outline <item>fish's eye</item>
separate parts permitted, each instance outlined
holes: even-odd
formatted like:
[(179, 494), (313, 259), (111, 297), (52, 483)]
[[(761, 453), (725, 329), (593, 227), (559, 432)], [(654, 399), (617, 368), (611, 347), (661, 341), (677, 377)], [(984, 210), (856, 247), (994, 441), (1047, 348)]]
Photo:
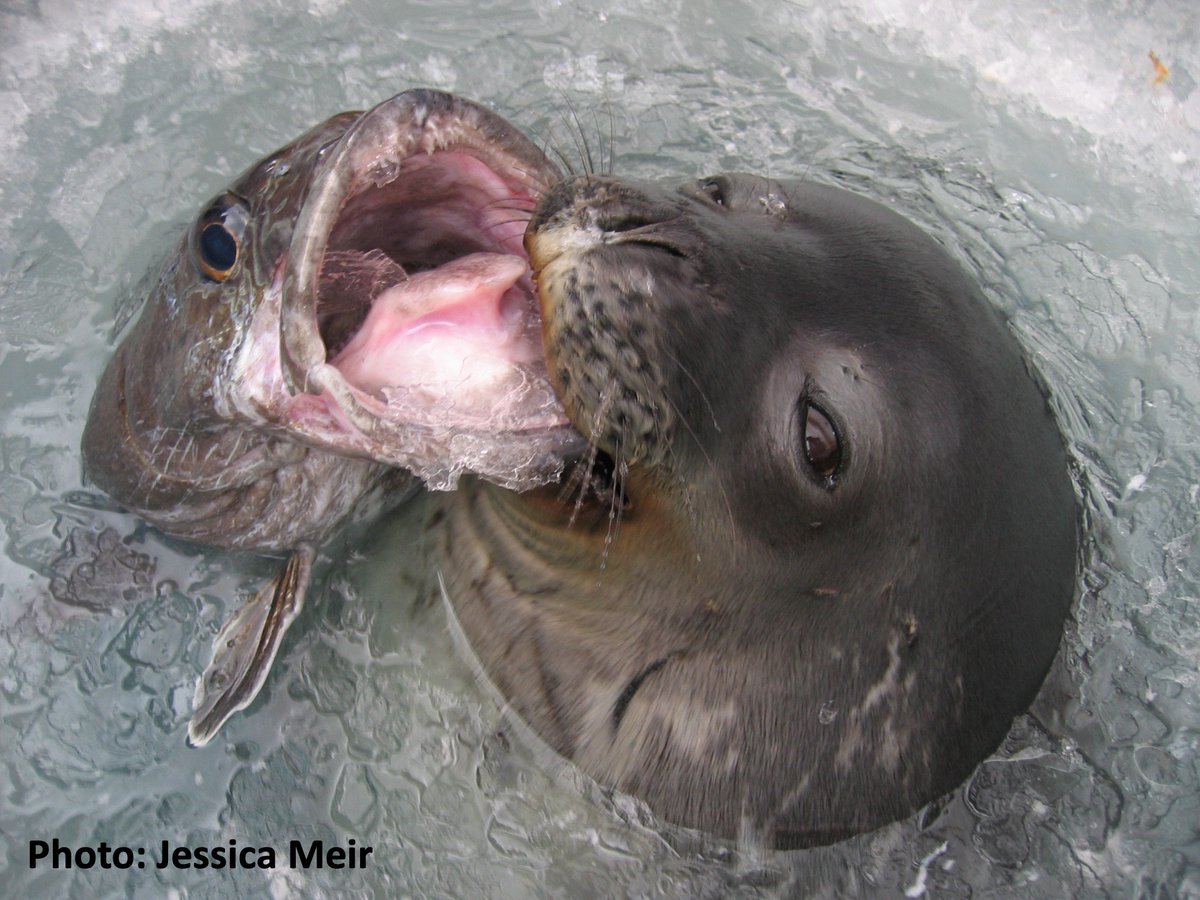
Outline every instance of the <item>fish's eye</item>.
[(725, 186), (722, 180), (718, 178), (709, 178), (700, 181), (699, 184), (700, 191), (707, 196), (712, 203), (719, 206), (726, 206), (726, 197)]
[(246, 203), (234, 194), (227, 193), (217, 198), (197, 220), (193, 228), (190, 240), (193, 259), (201, 274), (207, 279), (218, 283), (228, 279), (240, 260), (248, 216)]
[(815, 475), (822, 479), (826, 486), (831, 488), (835, 485), (837, 476), (840, 470), (843, 456), (840, 438), (831, 418), (825, 411), (810, 401), (802, 401), (799, 412), (800, 442), (805, 461)]

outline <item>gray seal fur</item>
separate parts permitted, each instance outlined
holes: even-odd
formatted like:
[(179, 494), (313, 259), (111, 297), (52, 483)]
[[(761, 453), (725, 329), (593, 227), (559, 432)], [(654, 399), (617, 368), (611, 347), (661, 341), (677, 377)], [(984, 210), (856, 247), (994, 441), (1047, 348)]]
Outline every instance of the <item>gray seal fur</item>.
[(788, 848), (829, 843), (900, 819), (958, 785), (1001, 742), (1015, 716), (1028, 709), (1053, 659), (1075, 590), (1077, 509), (1066, 454), (1046, 398), (1003, 319), (941, 247), (905, 219), (865, 198), (818, 184), (727, 174), (671, 190), (594, 176), (566, 180), (545, 195), (525, 234), (541, 303), (548, 369), (569, 417), (591, 444), (564, 483), (519, 494), (469, 478), (432, 519), (447, 596), (486, 672), (517, 713), (550, 745), (602, 784), (640, 797), (665, 821), (762, 846)]

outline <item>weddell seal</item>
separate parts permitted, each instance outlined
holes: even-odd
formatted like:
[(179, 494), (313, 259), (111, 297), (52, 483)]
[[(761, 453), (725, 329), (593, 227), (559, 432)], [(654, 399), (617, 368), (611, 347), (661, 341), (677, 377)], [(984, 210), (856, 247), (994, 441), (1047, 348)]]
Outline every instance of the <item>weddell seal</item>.
[(943, 250), (908, 221), (873, 202), (830, 186), (724, 174), (670, 190), (591, 175), (563, 181), (543, 196), (525, 234), (540, 303), (547, 369), (570, 419), (590, 444), (560, 484), (519, 494), (467, 478), (433, 516), (446, 595), (485, 672), (514, 710), (550, 745), (600, 782), (641, 798), (666, 821), (766, 847), (793, 848), (831, 842), (904, 817), (962, 782), (1031, 702), (1055, 654), (1074, 591), (1077, 511), (1064, 448), (1047, 403), (1003, 320)]

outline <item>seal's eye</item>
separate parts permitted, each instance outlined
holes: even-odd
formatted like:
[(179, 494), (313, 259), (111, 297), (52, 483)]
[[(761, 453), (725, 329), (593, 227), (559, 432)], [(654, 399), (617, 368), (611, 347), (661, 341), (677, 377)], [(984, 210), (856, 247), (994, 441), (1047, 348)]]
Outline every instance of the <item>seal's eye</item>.
[(700, 181), (699, 188), (715, 204), (719, 206), (726, 206), (726, 201), (725, 188), (721, 180), (713, 178)]
[(190, 238), (191, 249), (194, 262), (205, 279), (221, 283), (228, 278), (238, 263), (248, 215), (246, 204), (235, 195), (227, 193), (217, 199), (198, 219), (193, 227)]
[(801, 407), (801, 438), (804, 454), (807, 462), (814, 472), (831, 486), (841, 464), (842, 454), (839, 436), (829, 416), (822, 409), (807, 400)]

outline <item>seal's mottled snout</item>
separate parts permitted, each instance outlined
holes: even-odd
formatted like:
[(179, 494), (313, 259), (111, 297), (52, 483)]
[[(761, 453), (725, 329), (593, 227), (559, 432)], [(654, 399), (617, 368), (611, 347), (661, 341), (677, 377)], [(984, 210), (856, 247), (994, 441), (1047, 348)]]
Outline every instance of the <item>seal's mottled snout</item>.
[(574, 422), (588, 422), (583, 431), (596, 445), (623, 463), (659, 461), (664, 450), (672, 444), (675, 417), (661, 359), (665, 346), (658, 338), (676, 313), (666, 306), (667, 299), (687, 304), (686, 293), (663, 285), (703, 285), (703, 268), (687, 243), (695, 238), (677, 222), (687, 212), (676, 197), (607, 178), (583, 177), (564, 181), (548, 192), (533, 215), (525, 237), (543, 312), (543, 341), (552, 382)]

